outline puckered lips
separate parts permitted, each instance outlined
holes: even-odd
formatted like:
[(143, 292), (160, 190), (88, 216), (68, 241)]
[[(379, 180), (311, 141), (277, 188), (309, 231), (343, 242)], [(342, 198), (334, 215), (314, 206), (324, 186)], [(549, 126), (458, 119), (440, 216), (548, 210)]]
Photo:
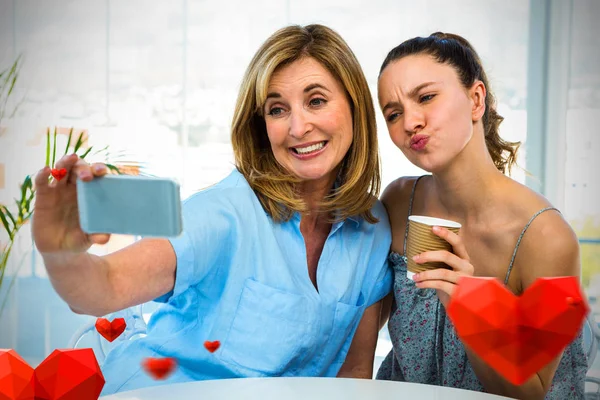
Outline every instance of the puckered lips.
[(410, 143), (410, 147), (412, 150), (419, 151), (423, 150), (426, 146), (429, 140), (429, 136), (421, 134), (416, 134), (411, 138)]
[(328, 141), (314, 141), (301, 144), (301, 145), (290, 147), (289, 151), (294, 157), (298, 159), (305, 160), (313, 158), (324, 152), (328, 145)]

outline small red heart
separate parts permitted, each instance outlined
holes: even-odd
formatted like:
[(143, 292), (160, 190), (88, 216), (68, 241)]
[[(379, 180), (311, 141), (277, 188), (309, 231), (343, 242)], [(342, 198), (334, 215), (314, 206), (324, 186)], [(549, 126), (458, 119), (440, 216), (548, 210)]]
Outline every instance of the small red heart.
[(126, 323), (124, 318), (116, 318), (111, 322), (104, 318), (98, 318), (95, 325), (96, 329), (100, 335), (110, 342), (112, 342), (122, 334), (126, 328)]
[(465, 277), (460, 279), (458, 286), (450, 300), (447, 312), (454, 325), (460, 339), (490, 366), (511, 383), (519, 386), (555, 358), (566, 346), (574, 340), (580, 330), (589, 309), (576, 277), (539, 278), (518, 298), (495, 278)]
[(145, 358), (142, 364), (144, 370), (156, 380), (162, 380), (167, 378), (174, 370), (177, 364), (175, 358), (156, 358), (148, 357), (150, 358)]
[(66, 168), (63, 168), (59, 169), (52, 169), (51, 171), (51, 175), (58, 181), (62, 180), (65, 176), (66, 176), (67, 172)]
[(205, 341), (204, 344), (204, 346), (209, 352), (214, 353), (220, 346), (220, 341)]

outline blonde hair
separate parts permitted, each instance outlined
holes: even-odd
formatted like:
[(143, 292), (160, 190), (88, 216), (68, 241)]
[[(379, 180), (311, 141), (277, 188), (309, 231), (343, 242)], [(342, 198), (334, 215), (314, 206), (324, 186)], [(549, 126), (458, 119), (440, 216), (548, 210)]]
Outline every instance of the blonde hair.
[(265, 41), (254, 56), (243, 77), (232, 123), (232, 142), (237, 169), (244, 175), (266, 211), (276, 221), (286, 221), (296, 212), (307, 212), (307, 206), (295, 189), (300, 180), (282, 167), (274, 157), (267, 134), (262, 109), (266, 101), (268, 86), (273, 73), (279, 68), (305, 57), (313, 58), (326, 68), (343, 86), (348, 97), (353, 117), (353, 141), (341, 164), (337, 187), (320, 203), (320, 210), (332, 216), (331, 221), (338, 221), (354, 216), (360, 216), (370, 223), (378, 222), (370, 211), (379, 193), (380, 187), (380, 170), (374, 106), (366, 79), (354, 54), (342, 38), (331, 29), (321, 25), (314, 24), (303, 27), (294, 25), (280, 29)]

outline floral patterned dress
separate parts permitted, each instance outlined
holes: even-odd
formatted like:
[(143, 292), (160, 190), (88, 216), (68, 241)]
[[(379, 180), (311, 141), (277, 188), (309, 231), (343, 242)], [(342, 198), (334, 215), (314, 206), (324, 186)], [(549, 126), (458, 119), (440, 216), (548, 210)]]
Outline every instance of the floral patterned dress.
[[(388, 326), (393, 348), (382, 363), (377, 375), (377, 379), (403, 381), (446, 386), (478, 391), (484, 391), (468, 360), (464, 347), (436, 294), (435, 289), (419, 289), (407, 275), (407, 264), (406, 257), (392, 251), (389, 255), (390, 264), (394, 270), (394, 300)], [(583, 348), (582, 332), (565, 350), (546, 399), (584, 399), (584, 382), (587, 369), (587, 360)], [(524, 233), (534, 219), (550, 207), (536, 213), (522, 231), (516, 246), (504, 283), (507, 284), (517, 250)], [(418, 178), (414, 184), (409, 206), (409, 216), (412, 211), (412, 203)], [(406, 255), (406, 236), (403, 250)]]

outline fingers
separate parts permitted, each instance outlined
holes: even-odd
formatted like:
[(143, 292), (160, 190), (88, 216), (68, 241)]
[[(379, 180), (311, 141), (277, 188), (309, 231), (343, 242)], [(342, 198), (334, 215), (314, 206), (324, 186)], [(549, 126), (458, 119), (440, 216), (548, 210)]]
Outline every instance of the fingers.
[(461, 238), (455, 233), (445, 228), (437, 226), (434, 226), (432, 229), (433, 233), (439, 237), (447, 241), (451, 246), (452, 244), (453, 251), (457, 256), (468, 261), (469, 257), (463, 242)]
[(56, 169), (60, 169), (64, 168), (68, 171), (70, 171), (78, 160), (79, 160), (79, 157), (75, 154), (70, 154), (62, 157), (55, 163), (54, 168)]
[(93, 163), (91, 167), (92, 173), (96, 176), (103, 176), (107, 174), (108, 173), (108, 169), (104, 163)]
[(78, 162), (79, 158), (76, 154), (69, 154), (71, 155), (66, 155), (60, 158), (54, 165), (54, 170), (59, 170), (63, 169), (67, 172), (63, 179), (54, 179), (51, 184), (51, 186), (63, 186), (67, 184), (69, 180), (71, 171), (76, 163)]
[[(474, 275), (474, 268), (470, 262), (469, 256), (462, 240), (458, 235), (451, 231), (442, 227), (434, 226), (432, 230), (434, 234), (447, 241), (452, 247), (453, 252), (443, 250), (439, 251), (429, 251), (417, 255), (412, 259), (419, 264), (430, 262), (442, 262), (452, 268), (451, 270), (442, 268), (431, 270), (427, 270), (414, 275), (413, 278), (417, 287), (421, 289), (437, 289), (438, 295), (444, 306), (448, 300), (448, 296), (452, 296), (457, 286), (459, 279), (463, 276), (470, 276)], [(446, 293), (442, 295), (439, 293)]]
[(110, 238), (110, 234), (93, 234), (89, 236), (90, 240), (93, 244), (103, 245), (107, 243), (109, 243), (108, 242)]
[(48, 190), (49, 181), (49, 177), (51, 172), (50, 167), (46, 166), (39, 171), (35, 176), (34, 181), (34, 188), (38, 193), (42, 193)]
[(452, 268), (452, 270), (466, 274), (471, 275), (474, 273), (473, 268), (468, 259), (461, 258), (457, 255), (444, 250), (440, 250), (438, 251), (430, 251), (419, 254), (413, 257), (413, 259), (417, 264), (421, 264), (431, 262), (442, 262)]
[(423, 271), (413, 275), (413, 279), (415, 282), (436, 281), (434, 280), (444, 281), (453, 284), (457, 284), (458, 280), (462, 275), (454, 271), (447, 269), (440, 268), (438, 269)]
[[(66, 179), (62, 179), (60, 180), (63, 184), (70, 183), (74, 184), (78, 178), (84, 181), (88, 181), (98, 176), (103, 176), (108, 173), (108, 169), (104, 163), (95, 163), (91, 165), (84, 160), (79, 158), (77, 154), (71, 154), (64, 156), (55, 163), (54, 168), (58, 170), (65, 168), (67, 175)], [(53, 185), (57, 185), (61, 183), (53, 181)]]
[(70, 177), (70, 181), (74, 184), (77, 178), (83, 181), (89, 181), (96, 177), (103, 176), (108, 173), (108, 169), (105, 164), (101, 163), (95, 163), (91, 165), (86, 162), (86, 161), (79, 159), (75, 165), (72, 173)]
[(420, 289), (436, 289), (441, 291), (445, 293), (449, 296), (453, 296), (452, 295), (457, 286), (453, 283), (448, 282), (439, 280), (432, 280), (430, 281), (425, 281), (416, 283), (416, 286)]
[(448, 300), (453, 294), (457, 286), (458, 281), (462, 275), (446, 269), (437, 269), (419, 273), (414, 275), (413, 278), (416, 287), (420, 289), (436, 289), (437, 291), (438, 297), (444, 306), (446, 305)]
[(94, 176), (92, 172), (91, 167), (85, 160), (79, 159), (74, 166), (71, 174), (70, 175), (70, 180), (73, 184), (78, 179), (85, 181), (92, 180)]

